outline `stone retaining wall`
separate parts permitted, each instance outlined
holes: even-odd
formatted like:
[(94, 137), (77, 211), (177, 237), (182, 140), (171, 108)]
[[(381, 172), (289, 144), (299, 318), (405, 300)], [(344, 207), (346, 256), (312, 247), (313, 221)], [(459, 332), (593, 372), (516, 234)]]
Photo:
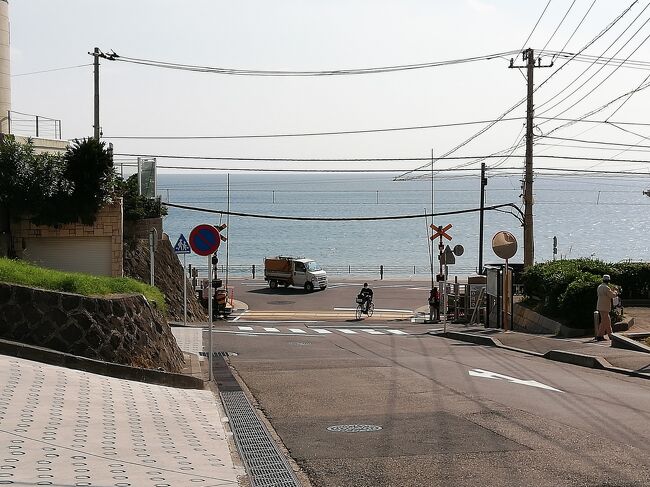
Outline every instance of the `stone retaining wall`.
[(514, 303), (513, 318), (513, 331), (521, 331), (526, 333), (541, 334), (553, 334), (564, 337), (576, 337), (588, 335), (590, 330), (570, 328), (558, 322), (544, 316), (524, 306)]
[(184, 364), (183, 356), (167, 323), (142, 295), (124, 295), (106, 298), (100, 297), (90, 297), (8, 284), (0, 282), (0, 338), (43, 347), (84, 357), (143, 368), (161, 368), (170, 372), (179, 372)]

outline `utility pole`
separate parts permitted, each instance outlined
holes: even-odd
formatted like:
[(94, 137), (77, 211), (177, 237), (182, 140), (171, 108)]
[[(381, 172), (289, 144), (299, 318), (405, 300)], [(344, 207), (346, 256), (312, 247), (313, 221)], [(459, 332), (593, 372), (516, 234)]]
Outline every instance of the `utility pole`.
[(526, 64), (525, 66), (514, 66), (514, 59), (510, 60), (509, 68), (527, 68), (527, 109), (525, 170), (523, 194), (524, 202), (524, 269), (534, 264), (534, 242), (533, 219), (533, 137), (534, 105), (533, 101), (534, 87), (533, 78), (534, 68), (551, 67), (553, 64), (542, 66), (540, 57), (535, 64), (534, 50), (529, 48), (522, 53), (522, 57)]
[(94, 122), (93, 126), (94, 130), (94, 135), (93, 135), (96, 140), (100, 140), (100, 133), (99, 110), (99, 58), (101, 53), (99, 48), (95, 47), (92, 54), (94, 58)]
[(480, 184), (480, 211), (479, 234), (478, 264), (478, 273), (482, 275), (483, 265), (483, 251), (484, 229), (484, 217), (485, 195), (485, 187), (487, 184), (487, 179), (485, 176), (485, 163), (481, 163)]

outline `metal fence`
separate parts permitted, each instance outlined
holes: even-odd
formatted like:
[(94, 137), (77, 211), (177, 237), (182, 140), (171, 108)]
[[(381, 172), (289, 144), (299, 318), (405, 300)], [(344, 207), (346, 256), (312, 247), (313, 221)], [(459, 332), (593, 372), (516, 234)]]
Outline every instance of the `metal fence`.
[[(381, 279), (386, 278), (419, 276), (424, 277), (430, 276), (430, 267), (421, 265), (376, 265), (372, 266), (350, 265), (333, 265), (322, 267), (329, 275), (364, 277), (371, 278), (375, 277)], [(264, 268), (263, 264), (237, 265), (232, 264), (228, 266), (228, 274), (233, 277), (246, 277), (259, 278), (263, 277), (264, 272)], [(192, 266), (192, 268), (197, 269), (199, 276), (207, 276), (208, 269), (207, 266)], [(226, 265), (219, 264), (217, 267), (217, 272), (219, 276), (224, 276), (226, 272)], [(437, 267), (433, 273), (438, 272)]]
[(30, 114), (14, 111), (8, 111), (6, 116), (1, 121), (0, 126), (0, 130), (6, 129), (9, 134), (19, 135), (29, 137), (37, 137), (61, 140), (61, 120), (54, 119), (38, 115)]

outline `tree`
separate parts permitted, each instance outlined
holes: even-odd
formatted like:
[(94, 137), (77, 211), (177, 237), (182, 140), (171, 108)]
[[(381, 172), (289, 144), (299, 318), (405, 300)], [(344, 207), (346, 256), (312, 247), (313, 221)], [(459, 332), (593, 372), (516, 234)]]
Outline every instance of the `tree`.
[(95, 221), (97, 213), (104, 205), (111, 202), (115, 192), (115, 174), (113, 168), (112, 154), (103, 143), (92, 138), (74, 141), (64, 154), (36, 153), (31, 140), (24, 144), (18, 143), (10, 137), (4, 137), (0, 142), (0, 203), (6, 217), (5, 228), (10, 228), (8, 221), (28, 217), (36, 224), (58, 227), (64, 224), (80, 222), (91, 226)]
[(154, 199), (145, 197), (139, 194), (138, 183), (138, 174), (134, 174), (126, 180), (122, 180), (118, 175), (116, 185), (117, 192), (123, 197), (124, 213), (124, 219), (128, 221), (133, 221), (146, 218), (154, 218), (167, 215), (167, 208), (162, 206), (159, 198)]

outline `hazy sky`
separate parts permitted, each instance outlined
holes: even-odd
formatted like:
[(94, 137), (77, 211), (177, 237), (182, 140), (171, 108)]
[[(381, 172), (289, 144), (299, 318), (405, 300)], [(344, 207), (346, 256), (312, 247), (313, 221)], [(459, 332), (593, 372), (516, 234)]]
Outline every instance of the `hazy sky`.
[[(92, 134), (92, 66), (23, 76), (31, 72), (91, 63), (93, 47), (131, 57), (216, 67), (277, 70), (322, 70), (360, 68), (440, 61), (521, 49), (548, 0), (330, 0), (222, 1), (214, 0), (172, 1), (161, 0), (10, 0), (13, 110), (61, 119), (64, 139)], [(224, 135), (290, 133), (367, 129), (494, 119), (526, 94), (526, 79), (503, 58), (466, 64), (390, 73), (331, 77), (245, 77), (175, 71), (102, 60), (101, 69), (101, 123), (104, 136), (115, 144), (116, 153), (305, 158), (341, 157), (425, 157), (446, 152), (482, 126), (340, 136), (195, 141), (118, 140), (109, 137), (132, 135)], [(643, 43), (650, 34), (648, 0), (643, 0), (585, 53), (599, 55), (620, 37), (605, 55), (612, 55), (631, 38), (617, 57), (625, 57), (638, 48), (632, 59), (649, 60), (650, 42)], [(577, 0), (553, 38), (552, 34), (571, 5), (573, 0), (552, 0), (527, 46), (539, 49), (561, 50), (594, 0)], [(587, 81), (577, 93), (545, 115), (556, 115), (589, 92), (615, 68), (595, 66), (553, 103), (539, 107), (591, 65), (573, 60), (536, 93), (537, 115)], [(650, 71), (623, 67), (563, 116), (577, 117), (638, 86)], [(598, 0), (565, 49), (572, 52), (579, 50), (629, 5), (631, 1)], [(522, 120), (501, 123), (459, 151), (456, 155), (482, 155), (509, 147), (521, 134)], [(418, 163), (252, 163), (161, 160), (159, 164), (183, 164), (193, 166), (251, 167), (412, 168)], [(633, 143), (645, 140), (610, 126), (579, 124), (556, 132), (555, 136)], [(646, 122), (650, 89), (635, 94), (611, 120)], [(615, 150), (539, 146), (536, 153), (601, 157), (616, 154)], [(598, 163), (539, 159), (538, 166), (589, 167)], [(566, 62), (556, 58), (554, 67), (535, 70), (536, 86)], [(600, 163), (596, 168), (647, 169), (646, 163)], [(642, 152), (627, 151), (618, 158), (650, 159)], [(641, 135), (650, 135), (650, 127), (627, 126)], [(506, 162), (505, 166), (522, 166), (521, 156)], [(558, 123), (541, 124), (538, 133), (545, 133)], [(616, 105), (592, 118), (603, 121)], [(459, 161), (441, 161), (439, 168), (457, 165)], [(525, 116), (525, 104), (510, 115)]]

